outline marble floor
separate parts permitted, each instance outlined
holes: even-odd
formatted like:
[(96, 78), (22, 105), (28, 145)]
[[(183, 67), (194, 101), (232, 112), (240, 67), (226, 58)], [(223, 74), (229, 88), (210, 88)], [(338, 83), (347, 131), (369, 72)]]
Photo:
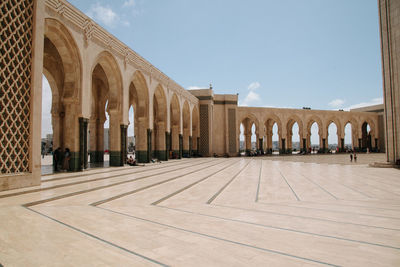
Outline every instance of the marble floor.
[(0, 264), (6, 266), (251, 266), (400, 266), (400, 169), (369, 168), (366, 163), (385, 159), (383, 154), (359, 154), (358, 163), (350, 163), (347, 155), (326, 155), (249, 158), (207, 158), (175, 160), (143, 166), (93, 169), (79, 173), (62, 173), (43, 176), (41, 186), (0, 192)]

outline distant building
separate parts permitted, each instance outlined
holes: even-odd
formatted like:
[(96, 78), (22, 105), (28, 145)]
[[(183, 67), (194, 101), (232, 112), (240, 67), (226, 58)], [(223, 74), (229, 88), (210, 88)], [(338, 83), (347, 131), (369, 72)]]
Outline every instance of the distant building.
[(352, 109), (349, 111), (360, 112), (369, 112), (378, 114), (378, 122), (379, 136), (382, 138), (379, 138), (379, 145), (381, 153), (386, 151), (385, 146), (385, 139), (386, 137), (384, 123), (384, 104), (377, 104), (379, 105), (375, 105), (358, 108)]

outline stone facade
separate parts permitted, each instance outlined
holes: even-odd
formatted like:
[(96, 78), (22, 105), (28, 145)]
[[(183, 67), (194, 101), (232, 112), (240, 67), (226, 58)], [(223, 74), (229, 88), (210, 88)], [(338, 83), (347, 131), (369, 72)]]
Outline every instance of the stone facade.
[[(71, 149), (70, 171), (78, 171), (88, 167), (88, 152), (92, 162), (102, 162), (104, 155), (104, 124), (107, 112), (109, 119), (110, 166), (120, 166), (125, 163), (127, 144), (126, 140), (129, 108), (133, 106), (134, 114), (136, 157), (139, 162), (149, 162), (153, 156), (161, 160), (194, 156), (238, 155), (240, 123), (244, 123), (247, 133), (252, 124), (256, 124), (257, 148), (267, 151), (271, 147), (270, 130), (273, 121), (279, 124), (280, 145), (283, 152), (291, 148), (291, 126), (296, 121), (301, 129), (301, 139), (306, 150), (309, 146), (310, 123), (316, 121), (320, 127), (320, 145), (326, 144), (328, 123), (334, 122), (338, 129), (338, 136), (343, 137), (344, 125), (350, 121), (353, 126), (353, 143), (361, 149), (365, 147), (364, 123), (371, 126), (370, 147), (379, 148), (378, 118), (376, 114), (365, 112), (323, 111), (237, 107), (238, 95), (215, 95), (212, 89), (196, 90), (186, 90), (69, 3), (63, 0), (6, 0), (1, 2), (2, 39), (1, 44), (2, 58), (0, 104), (1, 102), (0, 141), (2, 148), (0, 154), (1, 171), (0, 178), (0, 190), (4, 190), (40, 184), (42, 74), (46, 76), (52, 90), (52, 106), (53, 148)], [(246, 132), (247, 150), (251, 142)]]
[(378, 0), (379, 8), (380, 25), (381, 41), (382, 66), (383, 76), (383, 89), (385, 116), (386, 147), (387, 161), (393, 164), (395, 163), (400, 164), (400, 82), (399, 78), (400, 74), (400, 21), (399, 17), (400, 11), (400, 1), (396, 0)]

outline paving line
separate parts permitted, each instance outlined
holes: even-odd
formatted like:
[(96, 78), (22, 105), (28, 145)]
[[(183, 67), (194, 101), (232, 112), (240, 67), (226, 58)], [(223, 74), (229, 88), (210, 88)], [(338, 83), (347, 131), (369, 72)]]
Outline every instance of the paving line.
[[(193, 173), (198, 172), (203, 170), (203, 168), (201, 169), (197, 169), (193, 171), (189, 172), (186, 173), (182, 175), (178, 175), (168, 179), (149, 185), (130, 191), (117, 195), (114, 196), (106, 199), (95, 202), (90, 204), (92, 206), (96, 206), (124, 197), (128, 196), (153, 187), (172, 181), (186, 176)], [(212, 167), (226, 162), (227, 161), (223, 161), (215, 164), (213, 164), (207, 167)]]
[(224, 186), (209, 199), (206, 203), (207, 204), (211, 204), (223, 191), (224, 190), (228, 187), (230, 183), (232, 183), (235, 178), (250, 164), (251, 161), (252, 163), (252, 159), (251, 159), (240, 172), (239, 172), (227, 182)]
[[(120, 172), (128, 170), (133, 170), (135, 169), (131, 166), (126, 166), (122, 167), (116, 167), (112, 168), (108, 167), (102, 169), (102, 171), (96, 172), (86, 173), (88, 174), (84, 175), (84, 172), (79, 173), (79, 174), (67, 176), (57, 177), (50, 179), (43, 180), (40, 182), (44, 183), (52, 181), (56, 181), (61, 180), (73, 178), (84, 176), (91, 176), (105, 173), (110, 172)], [(158, 166), (154, 165), (147, 165), (154, 168), (151, 168), (151, 170), (155, 170), (167, 167), (171, 167), (169, 166), (164, 166), (166, 165), (170, 165), (177, 162), (168, 161), (163, 164), (162, 163), (161, 167), (156, 168)], [(186, 164), (189, 162), (185, 160), (171, 166), (183, 165), (181, 164)], [(145, 170), (138, 170), (133, 172), (134, 173), (140, 173), (144, 171)], [(137, 167), (148, 167), (145, 165), (137, 165), (139, 166), (134, 166)]]
[(309, 181), (316, 185), (322, 190), (331, 196), (336, 200), (339, 200), (339, 198), (338, 198), (327, 190), (317, 183), (304, 175), (302, 173), (298, 173)]
[(150, 204), (153, 205), (157, 205), (166, 200), (188, 189), (209, 178), (235, 164), (239, 161), (237, 160), (238, 161), (234, 161), (233, 163), (226, 166), (221, 169), (210, 174), (197, 181), (190, 184), (168, 195)]
[(262, 210), (243, 208), (216, 204), (212, 204), (215, 206), (223, 207), (232, 209), (236, 209), (254, 212), (261, 213), (270, 214), (287, 217), (293, 217), (312, 220), (330, 222), (340, 224), (346, 224), (360, 226), (371, 228), (382, 229), (387, 230), (400, 231), (400, 229), (398, 228), (391, 228), (379, 226), (354, 223), (348, 222), (338, 221), (327, 219), (312, 217), (307, 216), (295, 215), (284, 213), (275, 212)]
[(365, 216), (369, 217), (373, 217), (389, 219), (400, 220), (400, 218), (399, 217), (383, 216), (379, 215), (375, 215), (360, 213), (345, 211), (340, 211), (327, 209), (308, 207), (294, 205), (290, 205), (278, 203), (269, 203), (259, 202), (260, 204), (265, 205), (269, 205), (282, 206), (296, 208), (306, 209), (324, 211), (326, 212), (339, 213), (347, 214)]
[(341, 265), (337, 265), (317, 260), (291, 254), (280, 251), (259, 247), (244, 243), (215, 236), (182, 228), (175, 226), (143, 218), (124, 213), (116, 211), (102, 207), (97, 206), (97, 208), (113, 213), (117, 214), (131, 218), (147, 222), (154, 224), (181, 231), (213, 239), (241, 246), (255, 249), (267, 252), (284, 256), (298, 259), (309, 262), (317, 263), (323, 265), (339, 267)]
[(45, 214), (31, 208), (27, 207), (24, 207), (30, 211), (40, 215), (60, 224), (78, 232), (88, 236), (94, 239), (102, 242), (119, 249), (131, 254), (139, 257), (146, 260), (158, 265), (166, 267), (170, 267), (169, 266), (156, 260), (143, 255), (133, 251), (106, 240), (95, 235), (78, 228), (51, 217)]
[[(122, 174), (115, 174), (110, 176), (79, 181), (68, 183), (57, 185), (46, 187), (44, 188), (32, 189), (20, 192), (12, 193), (8, 194), (0, 195), (0, 198), (12, 197), (20, 195), (39, 192), (54, 189), (70, 186), (76, 185), (93, 182), (98, 181), (105, 180), (117, 177), (121, 177), (135, 174), (140, 173), (147, 172), (160, 169), (164, 169), (162, 168), (158, 168), (156, 169), (149, 169), (138, 172), (125, 172)], [(180, 168), (172, 170), (174, 171), (182, 169), (187, 168), (188, 168), (187, 166)], [(154, 175), (162, 174), (168, 172), (168, 171), (164, 172), (163, 172), (155, 174)], [(203, 161), (203, 163), (210, 162), (212, 161), (210, 160), (206, 161)], [(190, 166), (189, 167), (193, 167), (199, 164), (194, 164)], [(163, 168), (167, 168), (172, 166), (167, 166)]]
[(206, 217), (214, 218), (223, 220), (228, 221), (257, 226), (264, 228), (268, 228), (273, 229), (285, 231), (297, 233), (308, 235), (321, 237), (346, 241), (369, 245), (376, 246), (393, 249), (398, 250), (400, 250), (400, 247), (398, 247), (365, 241), (346, 238), (316, 233), (303, 231), (294, 229), (281, 227), (250, 222), (242, 220), (226, 218), (218, 216), (201, 213), (185, 210), (163, 206), (159, 206), (157, 207), (173, 210), (191, 214), (198, 215)]
[(288, 182), (287, 180), (280, 170), (278, 168), (278, 171), (283, 179), (284, 179), (286, 183), (291, 190), (292, 192), (295, 196), (298, 202), (299, 200), (300, 202), (300, 199), (291, 186)]
[[(69, 193), (50, 198), (32, 202), (24, 204), (23, 206), (28, 207), (49, 202), (60, 199), (78, 195), (103, 189), (104, 189), (119, 185), (133, 182), (147, 178), (160, 175), (165, 173), (172, 172), (170, 171), (164, 171), (166, 172), (161, 172), (156, 174), (152, 174), (132, 179), (114, 183), (108, 185), (100, 186), (93, 188), (88, 189)], [(198, 166), (209, 162), (212, 160), (196, 165)], [(180, 169), (187, 168), (185, 167), (184, 167)]]
[[(373, 206), (354, 205), (351, 204), (337, 203), (318, 203), (318, 205), (338, 206), (339, 207), (343, 206), (356, 207), (364, 208), (369, 209), (386, 210), (388, 210), (400, 212), (400, 209), (385, 208)], [(309, 203), (312, 204), (316, 204), (314, 203)], [(350, 201), (352, 200), (347, 200)]]
[(261, 180), (262, 168), (263, 164), (263, 160), (261, 160), (259, 175), (259, 177), (257, 187), (255, 202), (258, 202), (259, 196), (260, 184)]

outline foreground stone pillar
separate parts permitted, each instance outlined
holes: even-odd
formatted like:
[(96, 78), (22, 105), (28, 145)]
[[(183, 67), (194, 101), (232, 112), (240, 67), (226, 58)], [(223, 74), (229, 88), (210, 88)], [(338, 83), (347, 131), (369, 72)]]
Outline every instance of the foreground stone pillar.
[(148, 134), (148, 130), (146, 120), (148, 118), (140, 117), (142, 118), (138, 118), (137, 125), (138, 125), (135, 129), (135, 149), (136, 149), (135, 153), (136, 159), (138, 163), (148, 163), (149, 161), (149, 154), (148, 141), (149, 143)]
[(79, 162), (80, 162), (78, 170), (86, 169), (88, 165), (87, 137), (88, 127), (88, 121), (90, 121), (86, 118), (80, 117), (79, 120)]
[(119, 119), (120, 115), (118, 110), (110, 110), (109, 113), (110, 118), (109, 139), (110, 153), (110, 166), (121, 166), (122, 164), (121, 153), (121, 136), (120, 121)]

